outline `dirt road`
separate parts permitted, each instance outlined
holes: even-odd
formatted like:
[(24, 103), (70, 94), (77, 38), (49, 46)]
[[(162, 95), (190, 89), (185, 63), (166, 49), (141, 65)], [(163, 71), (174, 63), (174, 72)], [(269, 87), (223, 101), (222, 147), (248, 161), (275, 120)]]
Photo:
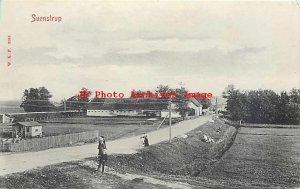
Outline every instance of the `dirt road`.
[[(35, 152), (4, 154), (0, 154), (0, 176), (13, 173), (26, 171), (34, 168), (41, 167), (48, 165), (71, 161), (74, 161), (93, 156), (97, 156), (97, 143), (86, 145), (62, 148), (58, 148)], [(126, 138), (107, 142), (108, 154), (126, 154), (135, 153), (138, 149), (142, 148), (140, 136), (136, 136), (134, 137)], [(210, 116), (203, 116), (196, 119), (188, 120), (184, 121), (172, 126), (172, 138), (188, 132), (194, 129), (207, 122), (210, 118)], [(149, 139), (150, 145), (158, 143), (169, 139), (169, 127), (164, 128), (147, 134)]]

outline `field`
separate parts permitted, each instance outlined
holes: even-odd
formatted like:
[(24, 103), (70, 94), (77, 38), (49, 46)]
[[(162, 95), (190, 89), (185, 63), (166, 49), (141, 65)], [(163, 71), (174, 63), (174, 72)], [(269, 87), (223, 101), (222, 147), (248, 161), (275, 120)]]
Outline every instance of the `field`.
[(93, 130), (98, 130), (100, 135), (105, 136), (107, 140), (111, 140), (119, 138), (132, 136), (137, 135), (151, 131), (156, 129), (159, 121), (149, 121), (145, 118), (104, 118), (94, 117), (96, 118), (90, 117), (81, 117), (77, 118), (62, 118), (43, 122), (43, 131), (46, 136), (50, 136), (64, 134), (81, 132)]
[(252, 188), (256, 187), (261, 188), (269, 187), (270, 188), (276, 188), (280, 187), (295, 188), (300, 187), (300, 126), (266, 125), (255, 125), (255, 127), (243, 127), (239, 132), (233, 145), (225, 154), (210, 170), (203, 173), (202, 176), (208, 179), (213, 180), (218, 183), (224, 188), (231, 188), (235, 187)]

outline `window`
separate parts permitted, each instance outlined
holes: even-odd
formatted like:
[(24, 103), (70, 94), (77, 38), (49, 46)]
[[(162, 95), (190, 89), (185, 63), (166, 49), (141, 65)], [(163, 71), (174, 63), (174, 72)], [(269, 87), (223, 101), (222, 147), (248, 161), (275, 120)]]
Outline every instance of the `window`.
[(29, 127), (24, 127), (26, 128), (26, 132), (29, 132)]
[(38, 132), (38, 129), (35, 129), (35, 132)]

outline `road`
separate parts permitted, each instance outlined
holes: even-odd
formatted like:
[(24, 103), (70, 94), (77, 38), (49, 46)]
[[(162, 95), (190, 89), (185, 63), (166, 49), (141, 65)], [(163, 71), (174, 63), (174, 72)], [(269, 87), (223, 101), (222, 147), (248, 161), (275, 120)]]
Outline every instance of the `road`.
[[(13, 173), (26, 171), (31, 169), (64, 162), (80, 160), (84, 158), (95, 156), (97, 155), (97, 144), (94, 143), (85, 145), (70, 147), (58, 148), (50, 149), (42, 151), (34, 152), (17, 153), (3, 154), (0, 155), (0, 176)], [(140, 136), (133, 137), (127, 138), (111, 141), (107, 141), (108, 154), (128, 154), (135, 153), (138, 149), (142, 148)], [(196, 119), (187, 120), (179, 123), (172, 126), (172, 138), (188, 132), (194, 129), (207, 122), (212, 117), (208, 116), (203, 116)], [(169, 127), (167, 127), (153, 132), (147, 133), (150, 144), (155, 144), (169, 139)]]

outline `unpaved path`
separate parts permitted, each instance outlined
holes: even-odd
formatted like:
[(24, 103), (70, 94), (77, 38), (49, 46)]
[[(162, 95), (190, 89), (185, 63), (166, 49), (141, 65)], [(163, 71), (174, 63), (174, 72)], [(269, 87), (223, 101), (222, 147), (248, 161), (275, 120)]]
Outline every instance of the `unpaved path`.
[[(93, 156), (97, 156), (97, 144), (93, 143), (94, 144), (89, 144), (80, 146), (57, 148), (42, 151), (34, 152), (19, 153), (3, 154), (0, 155), (0, 176), (13, 173), (26, 171), (34, 168), (41, 167), (48, 165), (71, 161), (74, 161)], [(108, 154), (128, 154), (135, 153), (138, 149), (142, 148), (140, 136), (133, 136), (135, 137), (126, 138), (107, 142)], [(210, 118), (210, 116), (203, 116), (196, 119), (188, 120), (184, 121), (172, 126), (172, 138), (192, 130), (207, 122)], [(149, 139), (150, 145), (165, 141), (169, 139), (169, 127), (167, 127), (162, 129), (148, 133), (147, 134)]]

